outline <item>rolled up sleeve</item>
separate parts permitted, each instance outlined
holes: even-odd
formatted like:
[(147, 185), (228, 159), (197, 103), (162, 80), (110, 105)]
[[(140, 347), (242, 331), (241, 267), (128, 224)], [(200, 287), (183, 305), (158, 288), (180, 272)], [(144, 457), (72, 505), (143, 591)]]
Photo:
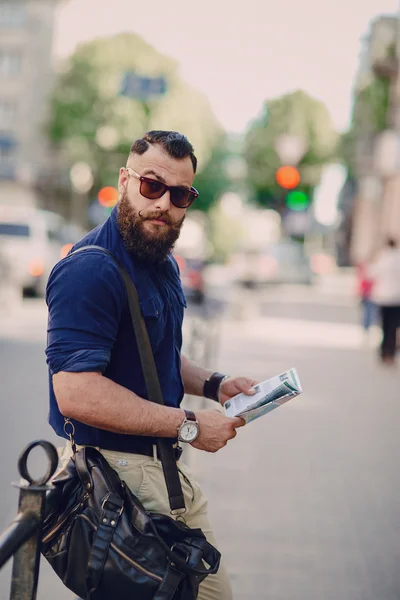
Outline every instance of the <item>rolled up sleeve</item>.
[(121, 314), (125, 299), (125, 290), (119, 271), (111, 259), (100, 252), (93, 250), (68, 257), (56, 265), (50, 276), (47, 288), (46, 299), (49, 313), (48, 320), (46, 356), (51, 375), (61, 371), (76, 372), (104, 372), (108, 364), (118, 331)]

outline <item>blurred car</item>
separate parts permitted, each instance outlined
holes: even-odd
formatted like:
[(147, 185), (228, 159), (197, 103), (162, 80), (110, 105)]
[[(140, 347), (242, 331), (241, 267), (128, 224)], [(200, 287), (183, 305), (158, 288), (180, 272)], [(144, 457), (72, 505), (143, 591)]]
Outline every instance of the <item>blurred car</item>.
[(261, 249), (256, 248), (243, 250), (232, 257), (231, 264), (234, 279), (246, 287), (253, 287), (265, 284), (311, 284), (313, 280), (313, 273), (309, 259), (305, 252), (303, 244), (288, 239), (279, 241)]
[(178, 264), (180, 272), (183, 290), (187, 299), (199, 304), (203, 302), (205, 298), (205, 293), (204, 270), (205, 264), (203, 260), (196, 258), (186, 258), (180, 254), (174, 254)]
[(10, 264), (13, 272), (13, 279), (17, 281), (23, 295), (44, 296), (47, 280), (52, 268), (65, 253), (66, 248), (78, 241), (84, 231), (77, 228), (68, 231), (68, 222), (61, 216), (52, 212), (29, 208), (0, 205), (0, 247), (3, 254)]

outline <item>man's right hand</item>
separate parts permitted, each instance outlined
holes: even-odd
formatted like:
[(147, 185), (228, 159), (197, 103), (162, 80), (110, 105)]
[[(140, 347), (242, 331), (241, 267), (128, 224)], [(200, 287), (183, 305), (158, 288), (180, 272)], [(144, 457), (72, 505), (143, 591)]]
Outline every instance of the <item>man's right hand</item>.
[(224, 415), (218, 410), (204, 410), (196, 412), (196, 417), (199, 424), (199, 434), (195, 441), (190, 444), (195, 448), (209, 452), (216, 452), (227, 444), (228, 441), (234, 438), (237, 434), (236, 429), (245, 425), (245, 421), (238, 417), (231, 418)]

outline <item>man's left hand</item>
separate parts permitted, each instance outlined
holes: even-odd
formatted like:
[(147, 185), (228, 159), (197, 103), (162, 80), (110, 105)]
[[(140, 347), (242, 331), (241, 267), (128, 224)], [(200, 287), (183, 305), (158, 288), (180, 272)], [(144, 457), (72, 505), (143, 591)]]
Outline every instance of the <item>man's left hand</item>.
[(227, 379), (223, 381), (219, 389), (219, 399), (222, 406), (225, 402), (232, 397), (240, 393), (244, 393), (247, 395), (253, 395), (255, 392), (253, 388), (257, 382), (252, 379), (244, 377), (239, 377), (233, 378), (233, 377)]

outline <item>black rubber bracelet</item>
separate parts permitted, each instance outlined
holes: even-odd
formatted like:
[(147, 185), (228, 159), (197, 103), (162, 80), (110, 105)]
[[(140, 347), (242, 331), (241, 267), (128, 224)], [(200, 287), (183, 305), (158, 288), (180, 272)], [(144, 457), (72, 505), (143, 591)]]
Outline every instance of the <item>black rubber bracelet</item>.
[(218, 372), (216, 372), (211, 375), (211, 377), (204, 382), (203, 393), (204, 397), (219, 402), (218, 393), (220, 385), (222, 380), (227, 376)]

